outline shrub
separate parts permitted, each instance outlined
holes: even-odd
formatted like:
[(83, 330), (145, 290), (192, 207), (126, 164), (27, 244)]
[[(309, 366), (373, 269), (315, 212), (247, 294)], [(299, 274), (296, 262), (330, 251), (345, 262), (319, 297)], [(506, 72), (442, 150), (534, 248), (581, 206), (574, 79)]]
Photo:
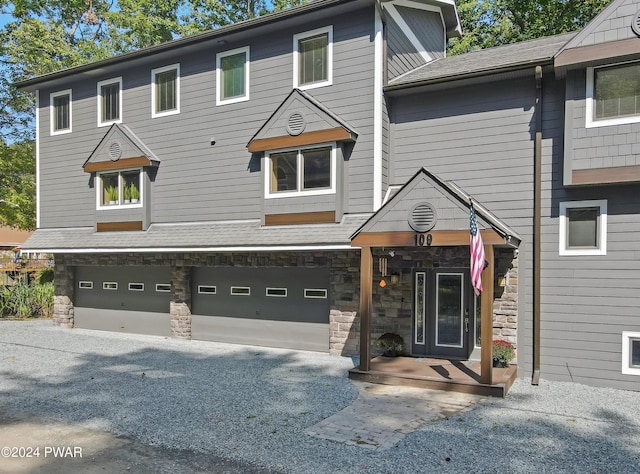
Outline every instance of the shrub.
[(493, 361), (505, 365), (509, 363), (513, 359), (515, 355), (515, 348), (513, 344), (507, 341), (503, 340), (494, 340), (492, 345), (493, 357), (492, 356)]
[(403, 339), (400, 335), (392, 333), (385, 333), (378, 338), (376, 342), (376, 346), (381, 349), (384, 353), (384, 355), (390, 355), (395, 356), (395, 355), (403, 353), (405, 349), (405, 344)]
[(0, 315), (5, 316), (13, 316), (22, 318), (35, 317), (51, 317), (53, 313), (54, 289), (53, 283), (49, 282), (41, 284), (31, 284), (23, 280), (9, 287), (4, 287), (0, 293)]

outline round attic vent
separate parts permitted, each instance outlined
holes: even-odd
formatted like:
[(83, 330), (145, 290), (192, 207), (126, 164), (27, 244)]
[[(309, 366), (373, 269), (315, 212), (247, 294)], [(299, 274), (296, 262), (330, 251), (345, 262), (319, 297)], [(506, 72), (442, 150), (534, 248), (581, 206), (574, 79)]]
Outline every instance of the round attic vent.
[(120, 159), (122, 155), (122, 151), (121, 144), (118, 142), (114, 142), (110, 145), (109, 150), (109, 154), (110, 158), (112, 161), (116, 161)]
[(293, 112), (289, 117), (287, 123), (287, 131), (290, 135), (295, 136), (299, 135), (305, 130), (306, 124), (305, 117), (301, 113), (297, 112)]
[(422, 202), (412, 208), (409, 214), (408, 222), (411, 228), (417, 232), (424, 233), (422, 232), (427, 232), (433, 228), (437, 221), (437, 213), (433, 206), (427, 202)]
[(640, 11), (638, 11), (635, 15), (632, 21), (632, 29), (635, 34), (639, 36), (640, 36)]

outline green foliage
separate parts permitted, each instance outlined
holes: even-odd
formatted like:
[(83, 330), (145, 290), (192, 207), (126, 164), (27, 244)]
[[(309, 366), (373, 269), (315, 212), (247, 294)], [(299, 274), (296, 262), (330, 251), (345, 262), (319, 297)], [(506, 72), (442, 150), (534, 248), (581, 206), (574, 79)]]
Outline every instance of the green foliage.
[(510, 342), (503, 340), (494, 340), (492, 346), (492, 357), (493, 361), (502, 362), (500, 363), (507, 364), (514, 358), (515, 354), (515, 347)]
[(451, 40), (449, 46), (449, 54), (459, 54), (479, 49), (578, 30), (583, 27), (608, 4), (610, 0), (458, 0), (457, 4), (462, 23), (463, 37)]
[(54, 283), (30, 284), (25, 280), (21, 280), (14, 285), (9, 287), (2, 287), (0, 294), (0, 316), (12, 316), (21, 318), (38, 317), (51, 317), (53, 313), (54, 291)]
[(404, 352), (405, 348), (405, 343), (403, 339), (400, 335), (392, 333), (383, 333), (376, 341), (376, 346), (384, 352), (394, 354), (400, 354)]
[(33, 142), (15, 143), (11, 145), (6, 145), (0, 141), (0, 225), (20, 228), (26, 230), (35, 230), (35, 151)]
[(46, 267), (39, 270), (36, 275), (36, 280), (38, 284), (50, 283), (54, 281), (54, 271), (53, 267)]
[(134, 183), (131, 183), (130, 190), (131, 199), (137, 200), (138, 198), (139, 200), (139, 191), (137, 187)]

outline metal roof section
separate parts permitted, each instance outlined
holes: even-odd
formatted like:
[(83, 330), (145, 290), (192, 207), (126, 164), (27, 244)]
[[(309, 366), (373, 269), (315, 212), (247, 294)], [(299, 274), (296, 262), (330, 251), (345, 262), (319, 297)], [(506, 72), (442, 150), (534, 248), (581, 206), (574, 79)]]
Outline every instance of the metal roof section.
[(345, 215), (339, 224), (318, 224), (283, 226), (262, 226), (260, 220), (191, 223), (151, 224), (147, 231), (131, 232), (95, 232), (94, 227), (39, 229), (25, 242), (23, 252), (70, 253), (166, 252), (245, 251), (257, 251), (323, 249), (351, 249), (349, 237), (370, 215)]
[(505, 45), (439, 59), (429, 63), (394, 79), (385, 87), (385, 91), (394, 91), (413, 87), (494, 74), (527, 68), (545, 63), (552, 64), (554, 56), (563, 46), (575, 36), (575, 32), (563, 34)]
[(372, 4), (373, 0), (314, 0), (308, 3), (284, 10), (278, 11), (259, 17), (170, 41), (157, 45), (121, 54), (105, 59), (20, 81), (14, 84), (18, 88), (33, 91), (37, 90), (41, 84), (75, 75), (97, 71), (102, 71), (109, 66), (124, 62), (158, 54), (176, 49), (195, 45), (230, 35), (243, 32), (263, 26), (272, 25), (279, 22), (297, 17), (302, 15), (336, 6), (351, 4), (356, 5)]
[[(456, 208), (463, 209), (466, 214), (460, 218), (464, 221), (464, 229), (468, 229), (468, 213), (472, 196), (467, 193), (451, 181), (444, 181), (425, 168), (422, 168), (409, 180), (373, 215), (355, 232), (351, 236), (352, 241), (359, 234), (363, 232), (375, 232), (376, 225), (402, 201), (410, 197), (410, 193), (424, 181), (437, 188), (442, 195), (455, 204)], [(498, 218), (483, 205), (473, 198), (473, 204), (480, 223), (486, 228), (490, 227), (505, 240), (505, 244), (514, 247), (518, 247), (522, 240), (518, 233)], [(450, 221), (459, 220), (447, 210), (447, 217)]]

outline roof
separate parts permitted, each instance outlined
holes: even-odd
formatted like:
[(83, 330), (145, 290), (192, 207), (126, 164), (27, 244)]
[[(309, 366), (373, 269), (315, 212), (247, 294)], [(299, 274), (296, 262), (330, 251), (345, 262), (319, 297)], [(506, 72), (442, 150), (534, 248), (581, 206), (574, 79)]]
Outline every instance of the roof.
[(32, 234), (32, 231), (26, 231), (4, 226), (0, 226), (0, 247), (13, 247), (22, 245)]
[(547, 62), (552, 65), (554, 56), (563, 46), (575, 36), (575, 32), (562, 34), (485, 49), (435, 60), (392, 80), (385, 90), (392, 90), (445, 81), (508, 71)]
[(36, 90), (38, 85), (57, 79), (90, 71), (103, 68), (115, 64), (199, 43), (227, 35), (274, 23), (310, 12), (323, 9), (342, 4), (361, 2), (366, 0), (313, 0), (307, 3), (271, 13), (266, 15), (196, 34), (163, 43), (153, 46), (122, 54), (105, 59), (20, 81), (15, 83), (15, 87), (27, 90)]
[(106, 253), (136, 251), (198, 251), (267, 250), (293, 248), (350, 248), (350, 236), (370, 215), (346, 215), (340, 223), (279, 226), (262, 226), (259, 220), (193, 223), (152, 224), (146, 232), (95, 232), (94, 227), (38, 229), (24, 245), (24, 251), (31, 252), (64, 253)]

